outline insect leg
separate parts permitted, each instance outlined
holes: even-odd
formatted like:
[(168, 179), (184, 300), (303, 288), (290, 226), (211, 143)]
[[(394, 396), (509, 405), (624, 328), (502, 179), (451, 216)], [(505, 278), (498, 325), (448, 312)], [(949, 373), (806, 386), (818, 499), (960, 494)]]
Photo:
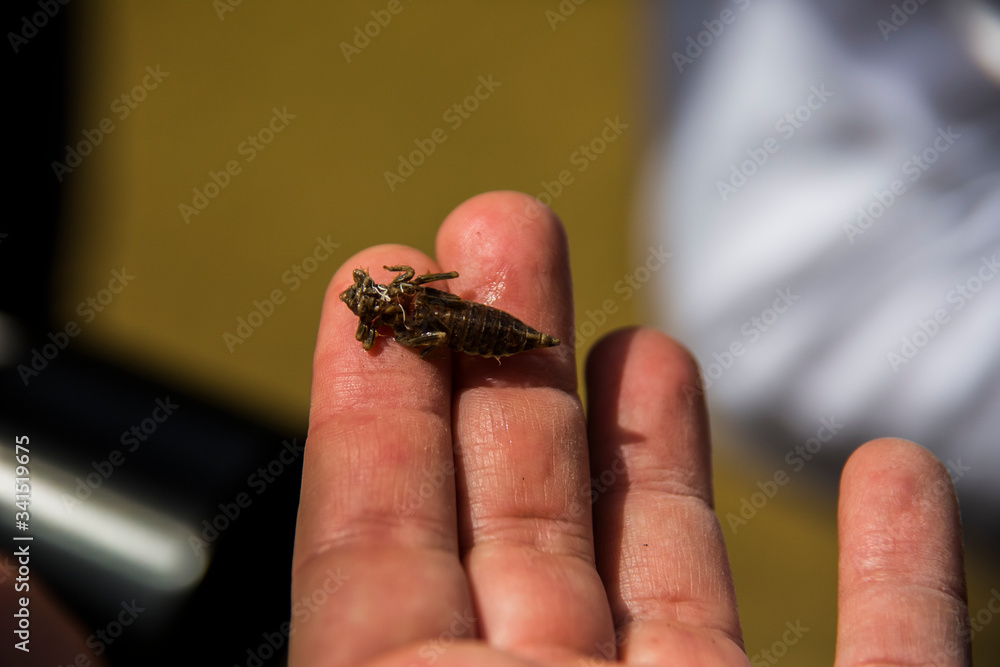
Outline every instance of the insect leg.
[(356, 339), (362, 342), (364, 351), (368, 351), (373, 347), (377, 332), (377, 327), (366, 324), (360, 321), (356, 334)]
[(411, 332), (403, 329), (396, 331), (395, 335), (396, 341), (402, 345), (409, 347), (422, 347), (426, 346), (432, 348), (443, 346), (447, 346), (448, 338), (448, 333), (441, 331), (419, 331)]
[(430, 274), (426, 274), (418, 276), (412, 281), (412, 284), (419, 286), (419, 285), (436, 281), (457, 278), (460, 274), (456, 271), (451, 271), (453, 272)]
[[(441, 346), (439, 347), (428, 347), (423, 350), (420, 355), (420, 359), (425, 359), (433, 353), (438, 350), (445, 346)], [(443, 356), (448, 354), (447, 351), (443, 351), (439, 358)]]
[(405, 265), (395, 265), (391, 266), (384, 266), (384, 270), (400, 273), (392, 280), (391, 285), (397, 285), (401, 283), (408, 283), (413, 279), (415, 272), (412, 267)]

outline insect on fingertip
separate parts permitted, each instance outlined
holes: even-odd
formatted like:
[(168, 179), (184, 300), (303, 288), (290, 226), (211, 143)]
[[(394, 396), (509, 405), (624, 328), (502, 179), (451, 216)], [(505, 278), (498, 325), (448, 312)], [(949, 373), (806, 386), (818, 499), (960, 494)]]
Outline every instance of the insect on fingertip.
[(534, 349), (560, 345), (559, 339), (535, 330), (509, 313), (481, 303), (463, 299), (455, 294), (423, 286), (428, 283), (459, 277), (458, 271), (416, 275), (413, 268), (406, 265), (384, 265), (385, 270), (397, 272), (397, 276), (387, 284), (377, 284), (371, 278), (367, 269), (358, 268), (353, 271), (354, 284), (341, 293), (341, 298), (359, 319), (358, 338), (369, 351), (377, 335), (386, 335), (378, 329), (390, 328), (397, 342), (407, 347), (424, 348), (420, 357), (427, 358), (430, 351), (439, 348), (448, 348), (471, 355), (499, 358)]

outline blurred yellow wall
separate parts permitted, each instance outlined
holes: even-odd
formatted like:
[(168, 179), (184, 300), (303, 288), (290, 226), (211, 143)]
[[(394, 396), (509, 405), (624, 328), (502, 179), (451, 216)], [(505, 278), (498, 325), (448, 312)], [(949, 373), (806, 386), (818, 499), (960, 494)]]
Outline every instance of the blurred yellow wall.
[[(354, 252), (378, 242), (404, 242), (432, 254), (436, 226), (453, 207), (474, 194), (499, 188), (539, 193), (565, 169), (575, 177), (552, 202), (569, 229), (579, 312), (599, 307), (629, 266), (627, 230), (637, 154), (641, 144), (635, 60), (636, 5), (589, 3), (552, 29), (542, 3), (424, 3), (405, 0), (392, 15), (386, 2), (284, 3), (278, 6), (248, 1), (220, 14), (212, 3), (92, 3), (76, 67), (80, 105), (74, 118), (82, 133), (109, 119), (114, 128), (66, 179), (71, 189), (72, 235), (66, 247), (63, 309), (69, 318), (79, 300), (107, 285), (111, 270), (126, 267), (135, 281), (86, 327), (82, 342), (125, 354), (158, 376), (213, 394), (282, 424), (302, 427), (307, 412), (311, 357), (322, 294), (333, 271)], [(222, 337), (276, 288), (288, 297), (245, 343), (228, 347)], [(399, 170), (399, 157), (426, 145), (435, 129), (446, 138), (406, 180), (387, 183), (385, 172)], [(573, 152), (599, 135), (609, 117), (629, 126), (602, 154), (585, 166)], [(285, 272), (312, 254), (319, 237), (338, 247), (306, 280)], [(465, 118), (451, 109), (478, 89), (484, 98)], [(635, 321), (630, 301), (604, 327)], [(134, 88), (144, 99), (127, 104)], [(377, 36), (359, 38), (366, 25)]]

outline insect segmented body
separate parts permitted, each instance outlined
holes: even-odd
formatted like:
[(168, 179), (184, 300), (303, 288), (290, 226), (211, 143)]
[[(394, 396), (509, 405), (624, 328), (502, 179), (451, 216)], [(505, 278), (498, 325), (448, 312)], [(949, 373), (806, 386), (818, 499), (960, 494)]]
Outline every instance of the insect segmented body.
[(505, 311), (461, 298), (454, 294), (423, 286), (427, 283), (459, 277), (457, 271), (416, 276), (413, 268), (403, 265), (383, 267), (398, 274), (389, 284), (376, 284), (365, 269), (354, 269), (354, 284), (340, 294), (340, 298), (360, 318), (356, 336), (366, 351), (372, 348), (379, 326), (390, 326), (398, 343), (410, 347), (423, 348), (422, 357), (440, 346), (473, 355), (488, 357), (502, 357), (533, 349), (560, 345), (557, 338), (537, 331)]

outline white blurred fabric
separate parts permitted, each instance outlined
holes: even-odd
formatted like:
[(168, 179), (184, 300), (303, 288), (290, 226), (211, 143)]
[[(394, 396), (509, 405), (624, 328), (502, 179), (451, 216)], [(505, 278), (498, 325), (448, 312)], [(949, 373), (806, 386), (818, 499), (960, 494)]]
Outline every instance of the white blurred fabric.
[[(825, 447), (846, 452), (872, 436), (897, 435), (922, 443), (951, 465), (964, 510), (993, 513), (1000, 500), (1000, 274), (982, 282), (982, 289), (960, 307), (954, 290), (1000, 257), (1000, 22), (993, 6), (970, 2), (910, 4), (916, 10), (898, 30), (885, 31), (896, 2), (754, 0), (750, 2), (682, 3), (683, 22), (669, 50), (684, 53), (686, 39), (729, 8), (735, 18), (692, 62), (666, 63), (675, 82), (671, 127), (654, 160), (646, 195), (656, 215), (646, 237), (674, 251), (668, 270), (657, 273), (665, 322), (696, 354), (711, 385), (706, 392), (715, 407), (748, 428), (782, 432), (784, 449), (815, 435), (824, 417), (844, 426)], [(735, 193), (721, 194), (718, 185), (770, 137), (779, 147)], [(894, 369), (890, 357), (941, 308), (948, 318), (911, 359)], [(755, 340), (745, 325), (772, 305), (779, 289), (800, 298)], [(811, 89), (831, 94), (791, 136), (775, 124), (808, 100)], [(896, 179), (906, 188), (866, 230), (857, 226), (859, 207), (869, 207)], [(916, 180), (904, 165), (949, 133), (954, 141)], [(726, 353), (736, 341), (745, 351), (725, 368)]]

